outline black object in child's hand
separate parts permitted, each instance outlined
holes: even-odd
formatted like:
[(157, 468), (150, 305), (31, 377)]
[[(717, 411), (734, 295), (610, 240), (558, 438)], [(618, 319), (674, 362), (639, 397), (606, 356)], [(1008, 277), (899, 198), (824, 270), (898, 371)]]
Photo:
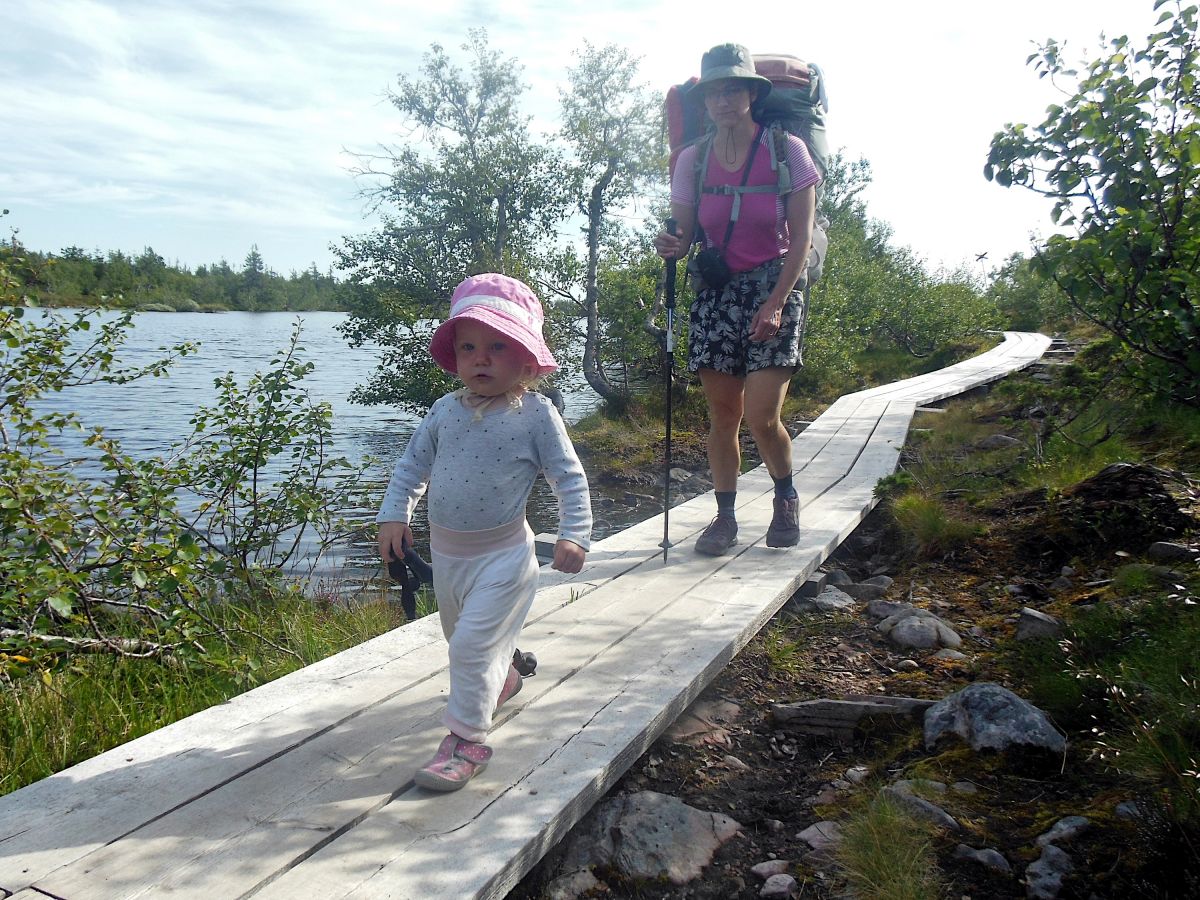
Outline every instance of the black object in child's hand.
[(537, 662), (534, 652), (522, 651), (518, 648), (514, 652), (512, 664), (521, 676), (528, 677), (536, 674)]
[(406, 547), (403, 560), (392, 555), (387, 564), (389, 577), (401, 587), (401, 605), (408, 621), (414, 621), (416, 617), (416, 593), (423, 583), (432, 583), (432, 567), (418, 555), (413, 547)]

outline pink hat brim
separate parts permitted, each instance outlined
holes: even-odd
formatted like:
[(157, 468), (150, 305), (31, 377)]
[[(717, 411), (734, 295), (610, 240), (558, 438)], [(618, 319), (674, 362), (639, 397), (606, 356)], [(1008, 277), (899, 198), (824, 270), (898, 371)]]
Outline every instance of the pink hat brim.
[(492, 328), (518, 343), (532, 355), (539, 369), (538, 376), (544, 376), (556, 371), (559, 367), (540, 333), (536, 333), (497, 310), (484, 306), (470, 306), (442, 323), (435, 331), (431, 339), (429, 350), (435, 362), (449, 374), (457, 374), (457, 365), (454, 345), (456, 332), (455, 321), (465, 318), (473, 319)]

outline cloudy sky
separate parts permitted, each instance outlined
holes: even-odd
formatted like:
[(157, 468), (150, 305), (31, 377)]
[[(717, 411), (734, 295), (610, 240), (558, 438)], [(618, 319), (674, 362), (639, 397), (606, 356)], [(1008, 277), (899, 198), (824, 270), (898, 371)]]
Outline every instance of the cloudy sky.
[(383, 97), (398, 73), (417, 74), (422, 55), (434, 41), (457, 53), (470, 27), (484, 26), (493, 47), (523, 63), (528, 111), (543, 131), (556, 125), (557, 89), (583, 40), (626, 46), (641, 58), (646, 83), (662, 89), (696, 72), (703, 49), (732, 39), (757, 52), (792, 52), (821, 64), (831, 93), (830, 145), (871, 162), (876, 180), (866, 197), (870, 213), (892, 225), (896, 243), (910, 246), (933, 267), (970, 263), (985, 250), (991, 263), (1028, 248), (1030, 235), (1049, 228), (1049, 202), (987, 183), (980, 174), (992, 134), (1010, 121), (1040, 122), (1056, 91), (1024, 63), (1037, 42), (1056, 37), (1090, 59), (1102, 32), (1143, 40), (1156, 22), (1151, 0), (1010, 0), (1002, 4), (941, 0), (752, 4), (733, 17), (724, 4), (654, 0), (532, 0), (502, 3), (438, 0), (7, 0), (0, 42), (0, 207), (11, 210), (0, 226), (34, 249), (56, 252), (68, 246), (136, 253), (149, 245), (169, 261), (192, 266), (226, 259), (237, 268), (255, 243), (276, 272), (331, 266), (330, 245), (371, 225), (350, 170), (358, 154), (404, 139), (403, 123)]

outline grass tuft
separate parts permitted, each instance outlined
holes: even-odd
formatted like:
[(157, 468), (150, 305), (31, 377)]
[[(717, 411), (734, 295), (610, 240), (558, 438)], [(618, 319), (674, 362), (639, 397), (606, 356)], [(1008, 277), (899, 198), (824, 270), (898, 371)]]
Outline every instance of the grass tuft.
[(942, 502), (915, 492), (910, 492), (894, 501), (891, 508), (893, 516), (902, 531), (913, 543), (919, 556), (930, 557), (941, 555), (952, 550), (981, 533), (982, 529), (977, 525), (951, 516)]
[(402, 614), (393, 605), (382, 601), (346, 604), (308, 599), (294, 595), (253, 608), (228, 605), (213, 607), (213, 616), (232, 638), (220, 657), (207, 658), (204, 665), (187, 666), (162, 660), (103, 657), (77, 658), (64, 668), (14, 678), (3, 666), (7, 662), (0, 653), (0, 685), (5, 695), (0, 707), (0, 795), (10, 792), (335, 653), (357, 645), (402, 624)]
[(838, 862), (854, 896), (862, 900), (934, 900), (943, 894), (940, 871), (937, 866), (931, 838), (925, 826), (914, 819), (886, 795), (878, 794), (870, 803), (856, 813), (843, 825), (841, 842), (837, 852)]

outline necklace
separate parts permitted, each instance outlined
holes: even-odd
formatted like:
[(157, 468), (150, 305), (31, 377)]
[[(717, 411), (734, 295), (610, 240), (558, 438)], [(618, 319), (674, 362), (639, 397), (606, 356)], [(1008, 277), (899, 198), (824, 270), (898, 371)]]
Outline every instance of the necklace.
[(723, 158), (726, 164), (732, 166), (736, 160), (737, 154), (736, 143), (734, 138), (734, 134), (731, 128), (727, 133), (724, 149)]

